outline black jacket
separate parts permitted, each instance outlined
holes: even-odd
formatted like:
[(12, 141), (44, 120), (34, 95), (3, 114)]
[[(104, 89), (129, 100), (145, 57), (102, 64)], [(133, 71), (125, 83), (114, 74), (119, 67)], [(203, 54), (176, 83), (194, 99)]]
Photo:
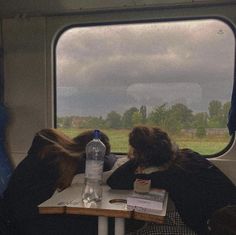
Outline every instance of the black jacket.
[(202, 235), (207, 233), (207, 221), (215, 210), (229, 204), (236, 204), (236, 188), (232, 182), (216, 167), (205, 158), (201, 156), (197, 153), (187, 149), (180, 151), (176, 161), (166, 170), (152, 173), (147, 175), (141, 174), (135, 174), (134, 172), (137, 167), (134, 160), (130, 160), (119, 168), (108, 178), (107, 182), (110, 187), (114, 189), (133, 189), (133, 184), (136, 178), (142, 178), (151, 179), (151, 183), (152, 187), (166, 189), (169, 193), (169, 195), (174, 202), (177, 210), (185, 223), (195, 231)]
[(19, 164), (14, 171), (10, 179), (7, 187), (4, 193), (4, 203), (7, 209), (7, 212), (11, 219), (16, 219), (18, 220), (30, 218), (37, 216), (38, 212), (37, 205), (41, 203), (51, 197), (56, 189), (55, 186), (59, 176), (58, 171), (55, 167), (52, 167), (48, 161), (41, 160), (34, 154), (30, 154), (21, 162)]
[[(3, 202), (4, 203), (5, 215), (9, 220), (18, 226), (25, 224), (24, 226), (31, 229), (35, 228), (34, 232), (28, 232), (27, 234), (40, 234), (40, 225), (39, 222), (42, 218), (42, 222), (46, 227), (46, 216), (39, 216), (37, 206), (52, 196), (56, 189), (56, 185), (59, 175), (57, 167), (50, 162), (52, 158), (39, 159), (37, 155), (39, 150), (45, 145), (47, 141), (36, 135), (28, 152), (28, 154), (18, 165), (14, 171), (10, 179), (7, 187), (4, 193)], [(111, 158), (107, 157), (105, 159), (104, 167), (107, 171), (113, 165), (116, 160), (116, 156), (111, 156)], [(85, 159), (82, 158), (79, 164), (77, 173), (83, 173), (85, 168)], [(56, 222), (55, 226), (58, 226), (58, 231), (59, 229), (60, 223), (58, 223), (58, 218), (54, 220), (55, 216), (50, 216), (48, 221), (52, 223)], [(72, 221), (72, 219), (68, 219), (68, 225)], [(33, 225), (33, 223), (37, 223), (37, 225)], [(44, 231), (41, 234), (46, 234)], [(65, 229), (63, 228), (63, 224), (61, 229)], [(65, 234), (61, 232), (60, 234)], [(79, 225), (78, 220), (77, 223)]]

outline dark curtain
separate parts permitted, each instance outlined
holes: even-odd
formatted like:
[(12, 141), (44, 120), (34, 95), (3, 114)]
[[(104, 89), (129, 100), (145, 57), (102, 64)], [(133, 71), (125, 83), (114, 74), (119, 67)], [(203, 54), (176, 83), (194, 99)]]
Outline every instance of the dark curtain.
[(0, 48), (0, 102), (3, 102), (4, 96), (3, 98), (4, 94), (4, 88), (3, 73), (3, 50), (4, 49)]
[[(236, 43), (235, 45), (235, 52), (234, 69), (234, 81), (232, 94), (231, 99), (231, 107), (229, 111), (228, 122), (227, 127), (228, 125), (229, 134), (233, 136), (236, 130)], [(231, 26), (232, 30), (234, 32), (235, 40), (236, 38), (236, 28), (233, 26)]]
[[(234, 70), (234, 81), (232, 94), (231, 99), (231, 107), (229, 111), (228, 122), (227, 127), (228, 125), (229, 134), (232, 135), (235, 133), (236, 129), (236, 44), (235, 46), (235, 53)], [(234, 27), (231, 27), (234, 33), (236, 39), (236, 31)]]
[(8, 155), (8, 152), (6, 148), (6, 135), (5, 135), (9, 117), (8, 109), (0, 102), (0, 196), (1, 198), (4, 191), (7, 186), (8, 182), (13, 171), (13, 165)]
[(236, 130), (236, 82), (234, 78), (234, 83), (232, 95), (231, 102), (231, 107), (229, 112), (228, 127), (230, 135), (234, 134), (234, 133)]

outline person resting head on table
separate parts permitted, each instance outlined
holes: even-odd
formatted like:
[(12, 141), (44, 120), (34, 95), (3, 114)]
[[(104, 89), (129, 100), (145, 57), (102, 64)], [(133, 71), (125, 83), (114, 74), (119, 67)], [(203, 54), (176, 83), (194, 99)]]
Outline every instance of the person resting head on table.
[[(116, 155), (111, 153), (111, 149), (110, 142), (109, 138), (104, 132), (100, 131), (100, 139), (103, 143), (105, 145), (106, 149), (104, 160), (103, 175), (103, 182), (105, 185), (108, 178), (113, 172), (116, 169), (123, 164), (128, 160), (127, 156), (119, 156), (119, 157)], [(72, 139), (77, 143), (78, 143), (81, 148), (82, 158), (81, 156), (78, 172), (76, 173), (84, 173), (85, 171), (86, 151), (86, 147), (87, 143), (91, 141), (93, 139), (94, 135), (94, 130), (87, 130)], [(83, 180), (84, 175), (81, 174), (76, 176), (73, 182), (82, 182)]]
[(155, 127), (139, 126), (133, 128), (129, 134), (130, 156), (130, 160), (113, 172), (113, 174), (108, 178), (107, 183), (112, 189), (132, 189), (136, 179), (151, 179), (151, 188), (161, 188), (167, 190), (171, 199), (174, 203), (176, 211), (167, 212), (166, 221), (163, 225), (159, 225), (151, 223), (149, 226), (145, 226), (134, 234), (149, 234), (153, 233), (158, 234), (198, 234), (203, 235), (208, 233), (207, 221), (216, 210), (225, 206), (236, 203), (236, 187), (220, 170), (204, 157), (198, 153), (188, 149), (179, 149), (171, 140), (167, 133), (159, 128)]
[[(39, 215), (37, 206), (52, 196), (56, 190), (61, 191), (70, 186), (73, 179), (76, 174), (84, 172), (85, 164), (84, 157), (85, 147), (90, 138), (86, 138), (87, 134), (82, 134), (73, 140), (68, 137), (61, 132), (55, 129), (44, 129), (36, 133), (27, 155), (19, 164), (15, 169), (9, 181), (9, 183), (4, 193), (4, 204), (6, 217), (17, 230), (17, 234), (31, 235), (42, 234), (75, 234), (75, 231), (80, 231), (80, 234), (91, 234), (96, 233), (97, 225), (97, 217), (80, 216), (80, 218), (73, 216)], [(109, 139), (106, 139), (107, 153), (110, 151), (109, 143)], [(84, 141), (79, 141), (81, 135), (85, 137)], [(108, 169), (113, 166), (107, 166)]]
[[(89, 130), (83, 132), (77, 136), (73, 138), (74, 139), (72, 140), (80, 146), (81, 156), (81, 163), (79, 166), (78, 173), (83, 173), (85, 170), (86, 150), (86, 146), (94, 137), (94, 130)], [(109, 140), (109, 138), (104, 132), (100, 131), (100, 140), (102, 141), (106, 148), (106, 150), (104, 158), (104, 164), (103, 171), (107, 171), (111, 170), (115, 163), (117, 159), (117, 156), (113, 154), (111, 154), (111, 148)]]

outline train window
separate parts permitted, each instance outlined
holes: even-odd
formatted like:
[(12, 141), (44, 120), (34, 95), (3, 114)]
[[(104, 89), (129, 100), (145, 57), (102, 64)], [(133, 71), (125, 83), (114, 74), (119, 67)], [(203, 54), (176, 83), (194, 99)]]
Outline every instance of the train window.
[(113, 152), (128, 152), (128, 132), (135, 125), (141, 124), (158, 126), (167, 131), (180, 147), (187, 147), (206, 155), (216, 154), (227, 146), (230, 140), (227, 128), (227, 121), (234, 76), (235, 37), (230, 27), (222, 21), (215, 19), (199, 19), (197, 20), (162, 22), (147, 22), (137, 23), (88, 26), (70, 28), (63, 32), (58, 39), (55, 51), (56, 65), (56, 113), (57, 127), (70, 136), (74, 136), (86, 129), (99, 128), (108, 134), (110, 138)]

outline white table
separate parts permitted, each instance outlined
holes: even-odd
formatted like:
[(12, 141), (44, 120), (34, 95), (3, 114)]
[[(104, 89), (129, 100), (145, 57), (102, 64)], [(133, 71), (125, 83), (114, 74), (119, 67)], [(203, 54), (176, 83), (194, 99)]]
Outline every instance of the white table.
[(163, 210), (161, 211), (159, 215), (153, 215), (142, 213), (138, 213), (127, 209), (126, 203), (120, 201), (125, 200), (130, 195), (134, 192), (130, 190), (112, 190), (107, 186), (103, 185), (103, 196), (101, 202), (90, 204), (85, 205), (82, 201), (81, 193), (82, 187), (82, 183), (73, 183), (70, 187), (59, 193), (55, 193), (52, 197), (38, 206), (40, 214), (72, 214), (85, 215), (98, 216), (98, 235), (108, 235), (108, 217), (115, 217), (115, 235), (125, 235), (125, 227), (124, 218), (130, 218), (163, 223), (166, 212), (167, 204), (167, 198), (165, 202)]

